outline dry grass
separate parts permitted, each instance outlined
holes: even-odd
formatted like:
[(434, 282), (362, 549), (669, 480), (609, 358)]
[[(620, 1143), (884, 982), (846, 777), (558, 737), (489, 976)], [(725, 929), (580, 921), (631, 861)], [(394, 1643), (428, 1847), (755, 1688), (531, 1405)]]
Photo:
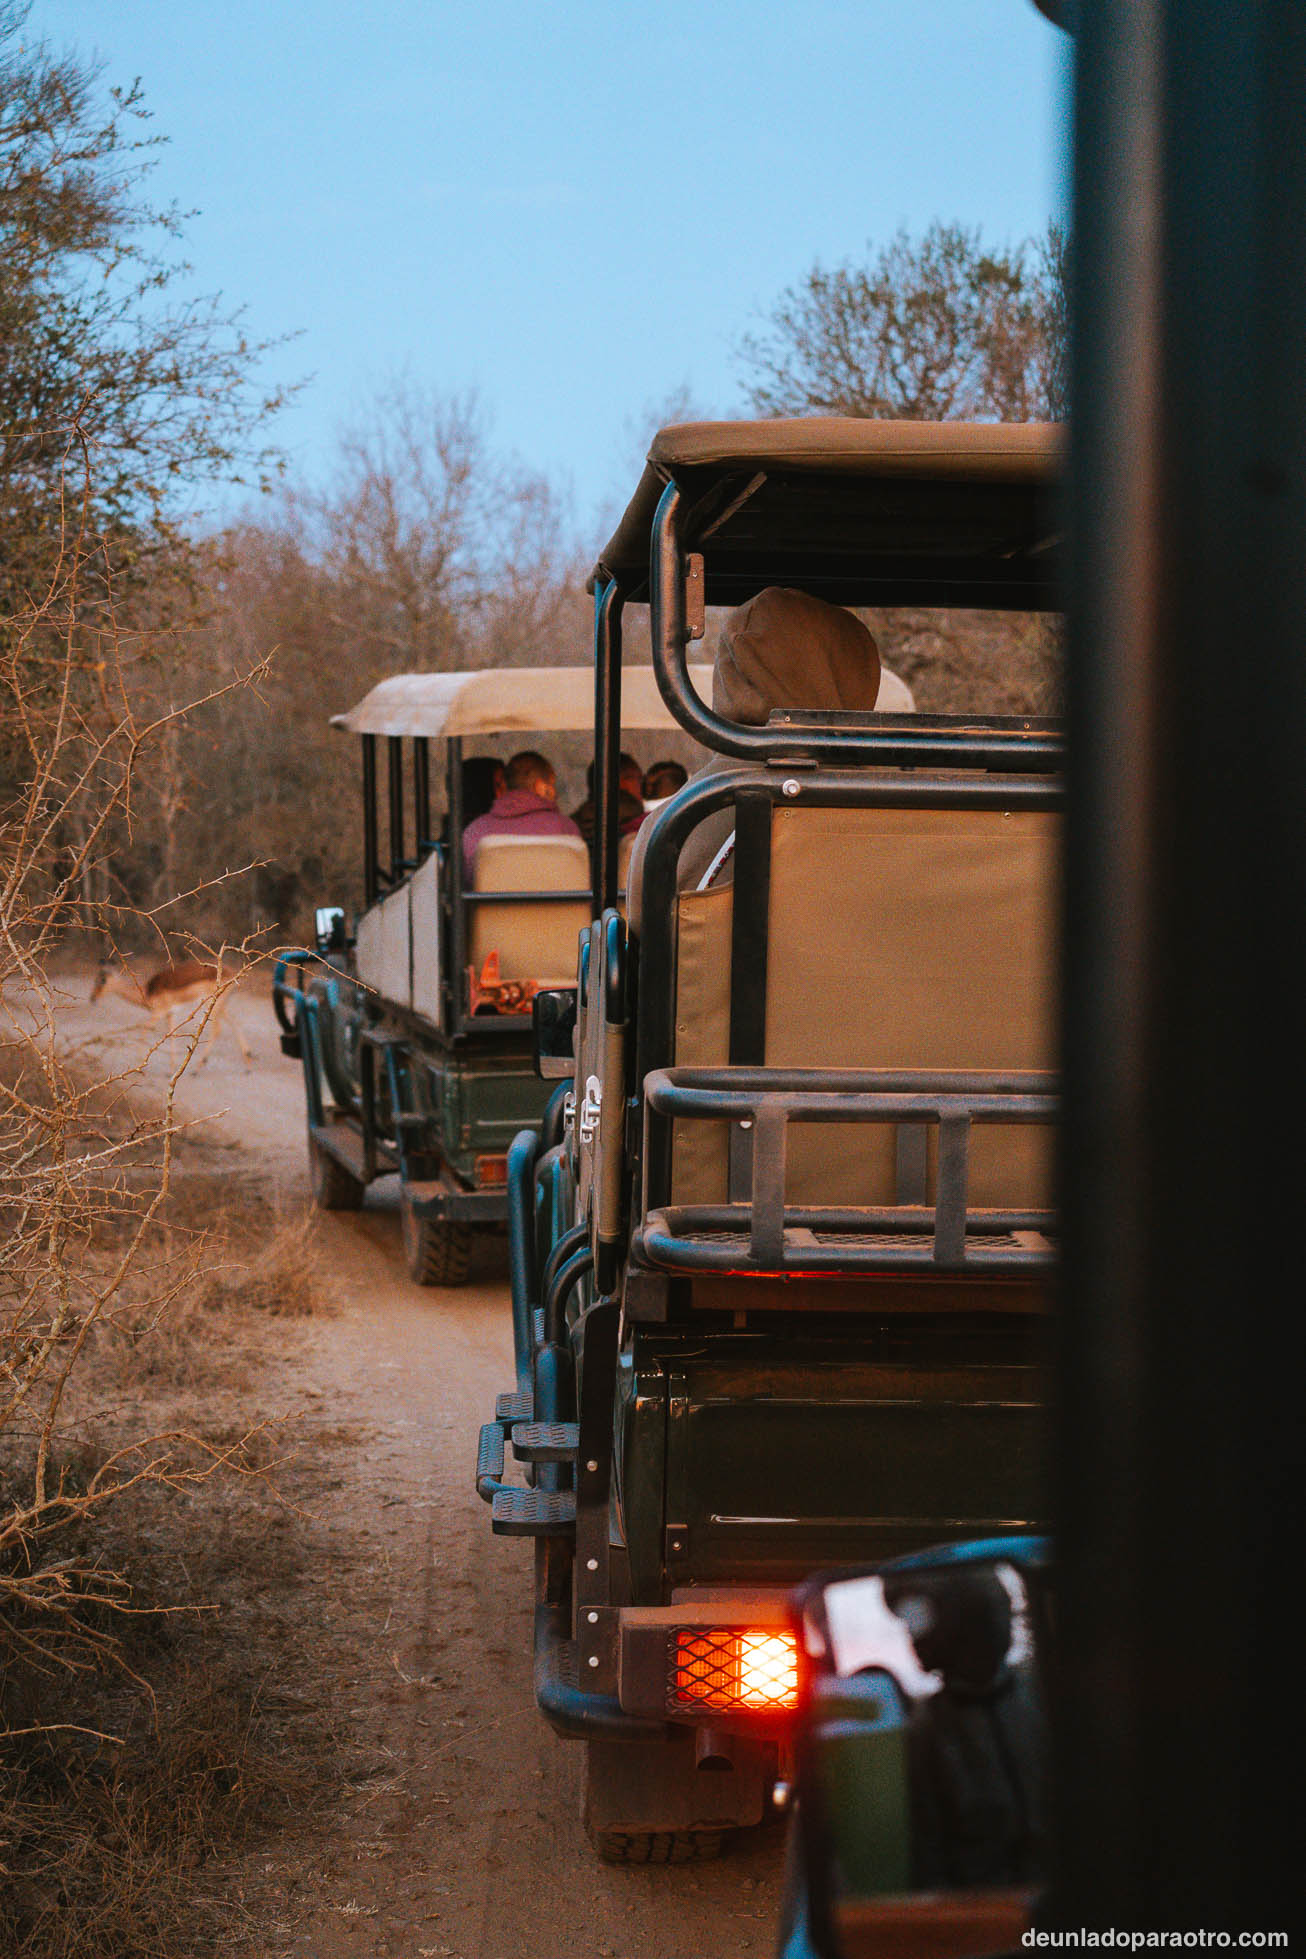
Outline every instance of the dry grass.
[(323, 1784), (324, 1741), (313, 1736), (297, 1701), (230, 1662), (217, 1672), (180, 1660), (153, 1669), (159, 1677), (152, 1699), (143, 1699), (119, 1744), (77, 1749), (48, 1736), (34, 1740), (0, 1780), (0, 1852), (7, 1884), (0, 1896), (0, 1947), (15, 1959), (151, 1959), (216, 1950), (232, 1928), (230, 1912), (205, 1894), (204, 1868), (311, 1807)]
[(313, 1212), (307, 1211), (277, 1222), (251, 1257), (235, 1257), (211, 1271), (200, 1293), (197, 1311), (228, 1314), (251, 1312), (273, 1318), (307, 1318), (326, 1310)]
[[(169, 1226), (177, 1243), (162, 1255), (175, 1261), (195, 1252), (193, 1277), (159, 1312), (152, 1303), (121, 1306), (97, 1331), (93, 1393), (132, 1387), (156, 1397), (247, 1390), (255, 1384), (259, 1324), (273, 1320), (305, 1320), (331, 1310), (325, 1292), (311, 1211), (280, 1216), (259, 1204), (248, 1204), (225, 1186), (223, 1219), (205, 1228), (195, 1220), (212, 1194), (192, 1192), (188, 1178), (178, 1186), (178, 1220)], [(233, 1211), (245, 1221), (239, 1231), (230, 1221)]]
[[(221, 1892), (221, 1865), (340, 1788), (340, 1740), (282, 1675), (302, 1652), (305, 1570), (327, 1554), (301, 1501), (315, 1495), (291, 1425), (266, 1419), (260, 1391), (271, 1352), (284, 1357), (293, 1322), (326, 1310), (311, 1214), (278, 1215), (262, 1194), (236, 1189), (195, 1151), (195, 1175), (180, 1174), (134, 1283), (95, 1329), (68, 1397), (63, 1435), (49, 1474), (73, 1507), (58, 1548), (73, 1577), (66, 1603), (74, 1663), (61, 1665), (46, 1628), (24, 1657), (21, 1613), (0, 1633), (0, 1730), (8, 1731), (0, 1779), (0, 1953), (18, 1959), (175, 1959), (219, 1951), (249, 1931), (242, 1906)], [(79, 1517), (75, 1511), (125, 1445), (152, 1428), (169, 1469)], [(10, 1434), (0, 1455), (0, 1497), (23, 1485), (23, 1437)], [(114, 1257), (110, 1244), (86, 1247), (91, 1266)]]

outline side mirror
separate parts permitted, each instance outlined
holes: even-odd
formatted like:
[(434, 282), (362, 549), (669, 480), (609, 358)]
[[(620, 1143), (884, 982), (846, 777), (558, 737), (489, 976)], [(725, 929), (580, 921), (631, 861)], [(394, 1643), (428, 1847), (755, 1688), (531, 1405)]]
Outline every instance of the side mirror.
[(348, 941), (345, 912), (340, 906), (317, 907), (315, 914), (315, 946), (320, 956), (326, 957), (332, 953), (341, 953), (347, 949)]
[(853, 1959), (890, 1950), (904, 1959), (972, 1959), (1019, 1950), (1045, 1877), (1048, 1757), (1041, 1684), (1046, 1657), (1047, 1544), (1027, 1538), (946, 1547), (874, 1567), (836, 1572), (809, 1582), (795, 1598), (799, 1651), (805, 1655), (805, 1674), (795, 1734), (798, 1803), (789, 1922), (805, 1922), (808, 1950), (823, 1959)]
[(536, 1072), (543, 1079), (562, 1079), (571, 1077), (575, 1071), (575, 1034), (577, 1018), (577, 989), (540, 990), (532, 998), (532, 1021)]

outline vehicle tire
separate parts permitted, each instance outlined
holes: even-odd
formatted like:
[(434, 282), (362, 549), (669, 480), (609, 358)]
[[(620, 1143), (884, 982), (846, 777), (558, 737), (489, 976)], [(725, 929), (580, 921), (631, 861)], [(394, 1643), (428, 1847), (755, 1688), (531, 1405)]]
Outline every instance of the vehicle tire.
[(470, 1264), (473, 1238), (473, 1226), (464, 1222), (418, 1218), (406, 1197), (402, 1203), (402, 1227), (405, 1256), (410, 1275), (421, 1286), (456, 1286), (465, 1283)]
[(684, 1830), (653, 1832), (624, 1832), (613, 1830), (589, 1830), (590, 1842), (605, 1863), (623, 1865), (646, 1864), (675, 1864), (716, 1859), (723, 1853), (731, 1833), (727, 1830)]
[(308, 1148), (310, 1179), (314, 1202), (317, 1208), (326, 1211), (357, 1211), (363, 1207), (365, 1186), (331, 1155), (310, 1135)]

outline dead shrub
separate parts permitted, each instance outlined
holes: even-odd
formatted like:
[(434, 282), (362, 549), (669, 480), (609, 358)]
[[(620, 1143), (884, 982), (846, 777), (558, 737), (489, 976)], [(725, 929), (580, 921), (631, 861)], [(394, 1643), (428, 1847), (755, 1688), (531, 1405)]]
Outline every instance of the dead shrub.
[(199, 1295), (198, 1310), (228, 1314), (245, 1311), (276, 1318), (304, 1318), (322, 1313), (326, 1305), (314, 1214), (309, 1210), (274, 1224), (252, 1257), (233, 1257), (210, 1274)]
[(212, 1951), (231, 1929), (230, 1911), (217, 1912), (196, 1882), (202, 1866), (240, 1850), (251, 1838), (310, 1810), (320, 1790), (324, 1740), (296, 1697), (211, 1659), (203, 1667), (187, 1659), (163, 1672), (150, 1699), (142, 1698), (118, 1745), (71, 1747), (54, 1736), (33, 1737), (0, 1779), (0, 1950), (17, 1959), (144, 1959)]

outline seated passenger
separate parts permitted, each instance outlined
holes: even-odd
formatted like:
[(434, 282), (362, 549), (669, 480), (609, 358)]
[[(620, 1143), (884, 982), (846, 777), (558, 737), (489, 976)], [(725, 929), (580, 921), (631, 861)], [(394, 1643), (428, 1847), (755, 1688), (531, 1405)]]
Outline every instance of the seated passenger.
[(663, 760), (653, 764), (644, 776), (642, 790), (645, 813), (650, 813), (672, 797), (688, 781), (688, 770), (680, 763), (673, 760)]
[(497, 757), (479, 756), (466, 759), (462, 764), (462, 797), (464, 829), (473, 821), (489, 812), (497, 799), (506, 789), (506, 771), (503, 762)]
[(544, 757), (533, 751), (523, 751), (510, 759), (505, 769), (506, 786), (487, 812), (463, 829), (464, 872), (469, 884), (472, 880), (476, 849), (485, 837), (503, 835), (522, 838), (550, 835), (580, 836), (577, 825), (557, 808), (557, 788), (555, 770)]
[[(461, 767), (462, 818), (464, 829), (473, 821), (489, 812), (498, 796), (503, 794), (506, 785), (504, 763), (496, 757), (478, 756), (464, 759)], [(449, 817), (447, 812), (442, 825), (441, 840), (447, 842), (449, 834)]]
[[(638, 762), (625, 751), (619, 756), (619, 832), (621, 836), (633, 835), (638, 829), (645, 813), (642, 791), (643, 778)], [(586, 842), (592, 844), (596, 819), (595, 788), (595, 766), (592, 760), (587, 765), (588, 796), (573, 814), (573, 818)]]

